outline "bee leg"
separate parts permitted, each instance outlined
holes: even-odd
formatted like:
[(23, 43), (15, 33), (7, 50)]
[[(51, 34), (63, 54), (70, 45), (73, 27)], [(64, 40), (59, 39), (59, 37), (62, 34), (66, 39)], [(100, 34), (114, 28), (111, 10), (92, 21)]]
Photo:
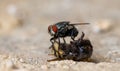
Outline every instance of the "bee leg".
[(93, 60), (89, 58), (84, 59), (81, 61), (83, 61), (87, 62), (85, 61), (89, 62), (93, 62)]
[(47, 60), (47, 62), (55, 61), (60, 60), (64, 60), (60, 58), (54, 58), (56, 59)]
[(47, 54), (51, 56), (52, 55), (53, 56), (55, 54)]
[(52, 55), (57, 56), (57, 52), (53, 46), (54, 54)]
[(59, 58), (61, 58), (60, 55), (59, 51), (60, 49), (60, 38), (58, 38), (59, 43), (58, 41), (59, 45), (58, 50), (58, 54)]

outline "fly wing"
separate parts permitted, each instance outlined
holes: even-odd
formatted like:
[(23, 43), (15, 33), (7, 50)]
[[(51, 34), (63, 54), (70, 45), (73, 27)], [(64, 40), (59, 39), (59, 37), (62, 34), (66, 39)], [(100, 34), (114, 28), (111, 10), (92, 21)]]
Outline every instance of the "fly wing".
[(71, 23), (73, 24), (69, 24), (72, 25), (87, 25), (91, 23)]

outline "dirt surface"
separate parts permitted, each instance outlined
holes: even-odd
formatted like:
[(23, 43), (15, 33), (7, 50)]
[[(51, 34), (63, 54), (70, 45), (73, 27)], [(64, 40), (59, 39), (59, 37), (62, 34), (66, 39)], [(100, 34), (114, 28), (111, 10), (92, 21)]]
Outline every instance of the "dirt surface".
[[(42, 71), (40, 70), (47, 71), (78, 71), (120, 71), (120, 36), (120, 28), (120, 24), (119, 18), (120, 20), (120, 14), (119, 1), (115, 0), (112, 2), (105, 0), (98, 1), (94, 0), (90, 1), (86, 0), (82, 1), (83, 0), (78, 0), (74, 1), (70, 0), (60, 0), (62, 1), (53, 0), (49, 1), (45, 0), (44, 1), (40, 0), (0, 0), (0, 53), (0, 71)], [(73, 23), (80, 22), (87, 22), (91, 23), (90, 25), (82, 26), (76, 26), (79, 30), (79, 34), (77, 38), (76, 39), (80, 37), (82, 31), (86, 32), (85, 33), (85, 37), (86, 39), (90, 39), (93, 46), (93, 54), (91, 58), (91, 59), (95, 60), (92, 62), (77, 62), (70, 60), (66, 60), (50, 62), (46, 62), (48, 60), (56, 57), (47, 55), (50, 53), (50, 50), (48, 49), (51, 44), (49, 40), (50, 39), (50, 35), (48, 34), (47, 27), (50, 25), (60, 21), (65, 21), (63, 20), (70, 21)], [(70, 38), (66, 38), (67, 42), (68, 44), (70, 40)]]

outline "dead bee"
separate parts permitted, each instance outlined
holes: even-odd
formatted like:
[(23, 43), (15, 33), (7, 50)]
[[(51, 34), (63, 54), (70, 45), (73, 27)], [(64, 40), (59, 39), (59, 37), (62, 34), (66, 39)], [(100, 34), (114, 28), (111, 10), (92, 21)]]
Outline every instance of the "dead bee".
[(56, 59), (48, 60), (48, 62), (51, 61), (59, 60), (66, 59), (70, 60), (79, 61), (86, 60), (90, 58), (92, 54), (93, 50), (93, 48), (90, 41), (91, 40), (83, 39), (84, 37), (84, 33), (82, 33), (82, 35), (78, 40), (72, 41), (71, 40), (70, 44), (62, 43), (61, 42), (59, 46), (59, 43), (56, 41), (52, 44), (51, 49), (53, 51), (53, 55), (57, 57)]

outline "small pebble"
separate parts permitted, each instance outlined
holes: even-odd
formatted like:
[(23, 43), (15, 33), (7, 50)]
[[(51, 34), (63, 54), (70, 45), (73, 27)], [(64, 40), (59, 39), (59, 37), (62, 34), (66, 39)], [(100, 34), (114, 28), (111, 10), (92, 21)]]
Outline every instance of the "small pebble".
[(110, 30), (112, 28), (112, 24), (110, 20), (102, 20), (94, 22), (92, 26), (93, 28), (93, 32), (98, 33), (102, 32), (106, 32)]
[(14, 66), (14, 65), (13, 61), (9, 60), (7, 61), (6, 62), (6, 67), (9, 68), (13, 68)]
[(19, 62), (24, 63), (24, 60), (22, 58), (18, 60), (21, 61)]
[(47, 65), (43, 65), (42, 64), (41, 69), (48, 69)]
[(12, 5), (8, 5), (7, 10), (8, 14), (13, 15), (15, 15), (17, 10), (17, 7), (15, 5), (11, 4)]
[(65, 65), (61, 66), (65, 69), (69, 69), (69, 66)]

